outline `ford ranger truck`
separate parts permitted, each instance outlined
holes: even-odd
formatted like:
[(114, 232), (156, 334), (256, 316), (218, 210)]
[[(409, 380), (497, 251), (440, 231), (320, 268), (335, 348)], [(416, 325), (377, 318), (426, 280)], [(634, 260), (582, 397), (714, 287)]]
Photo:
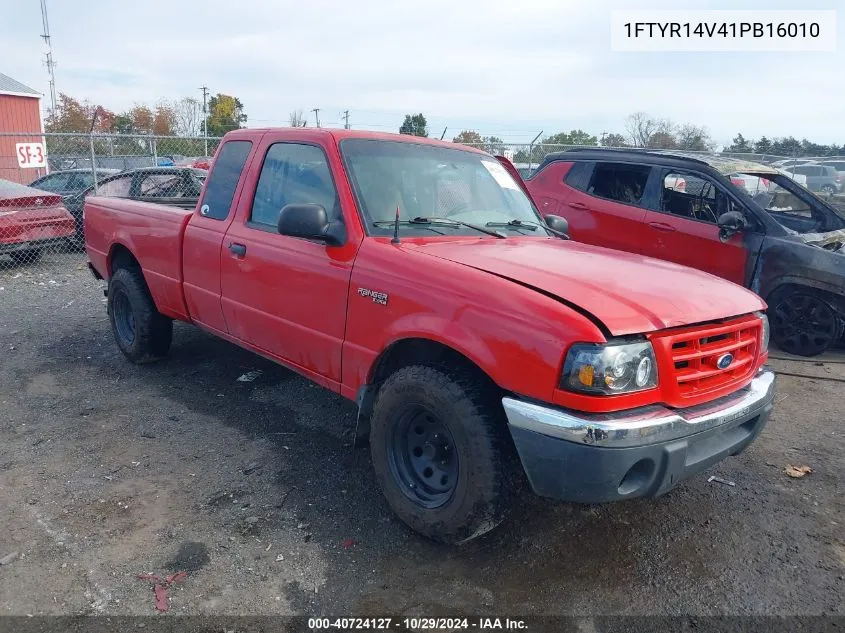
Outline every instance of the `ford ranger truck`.
[(86, 249), (94, 276), (107, 281), (107, 310), (117, 345), (132, 363), (160, 360), (171, 346), (173, 320), (183, 321), (272, 360), (357, 403), (357, 434), (368, 437), (373, 467), (389, 505), (412, 529), (441, 542), (460, 544), (497, 526), (525, 478), (537, 494), (571, 502), (594, 503), (660, 495), (690, 476), (746, 448), (764, 428), (772, 407), (775, 374), (765, 368), (769, 335), (763, 300), (742, 286), (679, 265), (568, 240), (565, 220), (554, 215), (544, 219), (508, 168), (482, 151), (417, 137), (345, 130), (287, 128), (238, 130), (225, 135), (195, 210), (120, 199), (89, 197), (84, 210)]

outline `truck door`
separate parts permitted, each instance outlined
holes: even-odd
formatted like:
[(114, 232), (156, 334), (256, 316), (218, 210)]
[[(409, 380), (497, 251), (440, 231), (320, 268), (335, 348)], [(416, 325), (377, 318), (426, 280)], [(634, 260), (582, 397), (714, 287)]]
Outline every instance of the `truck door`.
[(342, 246), (329, 246), (322, 242), (279, 234), (277, 227), (280, 209), (289, 204), (318, 204), (325, 208), (331, 221), (344, 222), (338, 191), (327, 151), (332, 153), (336, 173), (341, 173), (340, 159), (334, 146), (325, 148), (317, 142), (290, 142), (268, 135), (259, 148), (255, 167), (251, 172), (253, 197), (243, 196), (237, 214), (226, 235), (222, 268), (222, 306), (229, 333), (259, 351), (290, 366), (327, 387), (339, 391), (341, 378), (341, 354), (345, 328), (350, 277), (360, 238), (347, 240)]
[(233, 212), (243, 187), (241, 176), (254, 144), (247, 140), (229, 140), (218, 149), (216, 161), (196, 210), (186, 229), (182, 248), (183, 289), (189, 313), (193, 321), (215, 331), (223, 333), (227, 332), (221, 304), (221, 252), (224, 235), (234, 216)]
[[(747, 232), (735, 234), (724, 243), (720, 240), (717, 222), (720, 215), (729, 210), (741, 211), (753, 226), (756, 222), (718, 183), (703, 174), (690, 171), (663, 169), (661, 193), (655, 204), (655, 210), (648, 210), (645, 221), (651, 231), (650, 239), (645, 243), (644, 254), (702, 270), (744, 286), (752, 271), (753, 257), (749, 258), (749, 250), (756, 254), (757, 247), (749, 243), (749, 236), (755, 235), (752, 227)], [(753, 244), (759, 244), (759, 240), (752, 240)]]

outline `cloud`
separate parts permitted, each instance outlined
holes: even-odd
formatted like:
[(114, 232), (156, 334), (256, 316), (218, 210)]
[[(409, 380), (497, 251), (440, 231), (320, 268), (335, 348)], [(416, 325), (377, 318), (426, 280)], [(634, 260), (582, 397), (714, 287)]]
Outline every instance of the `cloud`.
[[(471, 127), (506, 138), (530, 138), (536, 131), (584, 128), (596, 133), (623, 129), (625, 116), (636, 110), (708, 126), (719, 140), (728, 140), (739, 130), (748, 137), (788, 135), (840, 142), (845, 84), (841, 79), (842, 54), (734, 54), (610, 53), (609, 18), (611, 8), (654, 7), (654, 2), (564, 2), (547, 0), (519, 3), (508, 0), (434, 0), (424, 3), (378, 0), (345, 3), (323, 0), (307, 2), (256, 0), (237, 3), (219, 0), (154, 0), (116, 5), (104, 0), (88, 0), (83, 3), (50, 3), (50, 17), (57, 68), (57, 90), (121, 111), (139, 102), (199, 95), (200, 85), (240, 97), (253, 124), (283, 124), (292, 110), (322, 107), (325, 122), (339, 122), (339, 111), (350, 109), (353, 122), (381, 129), (397, 128), (406, 112), (425, 112), (434, 126)], [(33, 2), (11, 8), (15, 0), (0, 0), (3, 16), (10, 16), (0, 28), (5, 45), (17, 54), (5, 56), (2, 71), (46, 93), (46, 72), (41, 64), (40, 15)], [(676, 0), (673, 9), (696, 4)], [(724, 8), (735, 8), (735, 3), (716, 2)]]

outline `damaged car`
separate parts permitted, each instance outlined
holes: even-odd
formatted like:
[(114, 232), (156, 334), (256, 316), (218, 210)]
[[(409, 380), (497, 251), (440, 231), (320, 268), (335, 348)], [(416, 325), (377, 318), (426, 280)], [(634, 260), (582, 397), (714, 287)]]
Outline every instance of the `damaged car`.
[(845, 214), (774, 167), (725, 157), (664, 150), (617, 150), (600, 148), (572, 150), (548, 155), (525, 185), (544, 215), (561, 215), (568, 220), (571, 237), (580, 241), (646, 255), (704, 270), (752, 289), (767, 301), (774, 342), (785, 352), (803, 356), (815, 356), (842, 341), (845, 324)]

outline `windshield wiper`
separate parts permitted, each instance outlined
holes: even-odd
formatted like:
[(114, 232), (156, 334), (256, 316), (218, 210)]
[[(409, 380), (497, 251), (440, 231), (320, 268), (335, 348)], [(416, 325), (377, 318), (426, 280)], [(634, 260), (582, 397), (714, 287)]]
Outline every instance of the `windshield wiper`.
[[(497, 231), (494, 231), (474, 224), (448, 218), (434, 217), (416, 217), (411, 220), (399, 221), (399, 225), (408, 225), (417, 226), (421, 225), (427, 228), (432, 228), (431, 225), (440, 226), (463, 226), (495, 237), (501, 239), (506, 239), (507, 236)], [(379, 221), (372, 223), (376, 226), (393, 226), (396, 222), (392, 220), (388, 221)]]
[(540, 223), (526, 220), (513, 219), (505, 223), (501, 222), (489, 222), (485, 225), (488, 227), (505, 227), (520, 228), (534, 231), (538, 227), (546, 230), (563, 239), (571, 239), (567, 234)]

